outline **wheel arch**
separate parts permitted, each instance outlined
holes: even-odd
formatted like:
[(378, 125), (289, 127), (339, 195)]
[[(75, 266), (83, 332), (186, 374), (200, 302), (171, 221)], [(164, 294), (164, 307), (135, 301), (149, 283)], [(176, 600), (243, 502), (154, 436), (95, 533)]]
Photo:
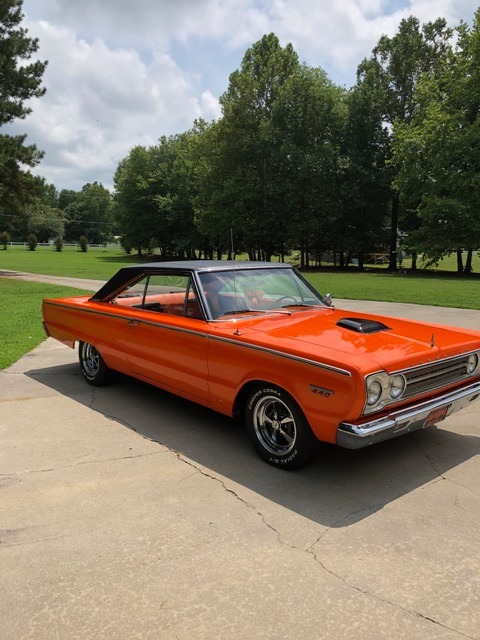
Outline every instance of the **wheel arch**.
[(233, 404), (232, 415), (236, 418), (242, 418), (244, 414), (247, 397), (252, 389), (258, 385), (272, 385), (280, 388), (293, 399), (300, 411), (304, 414), (301, 406), (298, 400), (288, 387), (287, 389), (284, 384), (261, 377), (259, 377), (245, 382), (238, 391)]

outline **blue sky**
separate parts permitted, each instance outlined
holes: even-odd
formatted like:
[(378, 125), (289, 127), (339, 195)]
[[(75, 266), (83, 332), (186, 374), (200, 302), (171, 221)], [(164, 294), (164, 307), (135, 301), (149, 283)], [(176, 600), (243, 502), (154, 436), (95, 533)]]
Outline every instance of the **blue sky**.
[(160, 137), (186, 131), (199, 116), (209, 121), (220, 117), (219, 97), (228, 87), (229, 74), (239, 67), (245, 51), (266, 33), (275, 32), (283, 46), (291, 41), (302, 62), (324, 69), (333, 82), (349, 87), (353, 84), (358, 63), (369, 54), (382, 34), (394, 35), (401, 19), (414, 14), (422, 23), (444, 16), (452, 27), (462, 20), (471, 23), (478, 0), (335, 0), (328, 2), (305, 0), (125, 0), (23, 0), (24, 23), (31, 36), (38, 37), (40, 44), (39, 57), (50, 61), (44, 77), (46, 96), (32, 102), (33, 113), (12, 127), (16, 131), (29, 134), (27, 140), (45, 151), (45, 157), (35, 172), (57, 187), (79, 189), (88, 182), (98, 181), (112, 189), (115, 168), (134, 145), (152, 146)]

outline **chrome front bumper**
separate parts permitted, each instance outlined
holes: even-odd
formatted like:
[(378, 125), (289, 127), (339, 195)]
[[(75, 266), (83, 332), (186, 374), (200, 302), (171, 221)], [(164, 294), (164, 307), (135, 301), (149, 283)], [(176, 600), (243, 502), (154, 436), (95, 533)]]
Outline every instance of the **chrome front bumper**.
[(458, 390), (447, 393), (433, 400), (422, 402), (410, 407), (393, 412), (388, 415), (378, 419), (356, 424), (343, 422), (339, 426), (337, 432), (337, 445), (351, 449), (361, 448), (417, 430), (422, 429), (442, 420), (467, 406), (472, 402), (480, 398), (480, 381)]

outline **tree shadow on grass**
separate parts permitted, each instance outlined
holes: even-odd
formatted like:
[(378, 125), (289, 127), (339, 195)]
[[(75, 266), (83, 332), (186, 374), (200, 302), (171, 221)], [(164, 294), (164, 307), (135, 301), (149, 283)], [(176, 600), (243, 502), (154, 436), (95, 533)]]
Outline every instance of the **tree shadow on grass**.
[(158, 255), (151, 255), (151, 254), (139, 256), (136, 254), (125, 254), (122, 256), (115, 256), (109, 255), (101, 256), (97, 256), (98, 261), (101, 261), (113, 264), (118, 264), (122, 265), (129, 264), (143, 264), (153, 262), (162, 262), (166, 261)]

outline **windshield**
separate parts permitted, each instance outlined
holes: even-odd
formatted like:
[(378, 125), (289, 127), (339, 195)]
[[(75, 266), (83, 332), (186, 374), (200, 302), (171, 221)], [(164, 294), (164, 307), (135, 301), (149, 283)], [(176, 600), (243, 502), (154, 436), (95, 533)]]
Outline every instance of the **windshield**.
[(200, 274), (200, 281), (211, 316), (215, 318), (225, 315), (244, 312), (265, 312), (290, 308), (320, 305), (325, 306), (325, 301), (315, 290), (294, 271), (290, 269), (274, 269), (262, 268), (260, 269), (243, 269), (219, 272), (211, 272)]

